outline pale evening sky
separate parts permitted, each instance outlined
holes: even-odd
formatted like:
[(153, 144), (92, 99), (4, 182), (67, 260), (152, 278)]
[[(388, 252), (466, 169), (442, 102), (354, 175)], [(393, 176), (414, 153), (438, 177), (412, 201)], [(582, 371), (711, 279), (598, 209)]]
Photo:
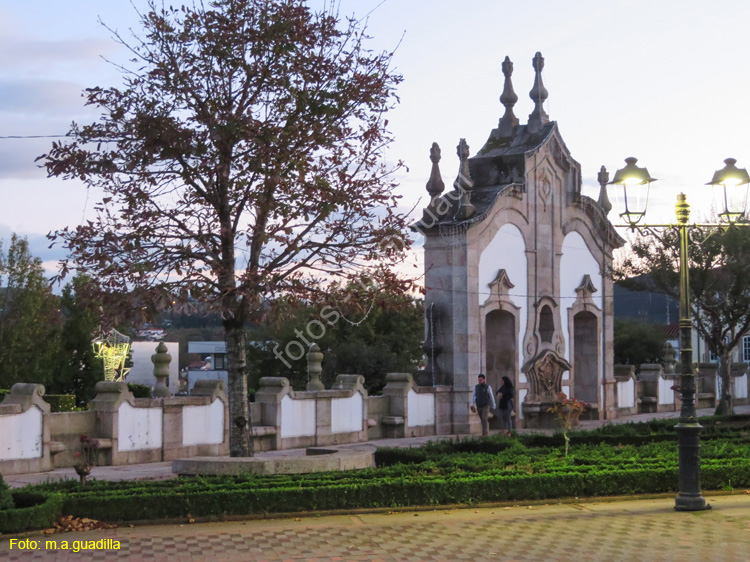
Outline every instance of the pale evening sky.
[[(396, 138), (390, 157), (404, 159), (410, 170), (399, 177), (405, 208), (427, 199), (424, 186), (430, 172), (429, 147), (434, 140), (442, 147), (441, 169), (447, 187), (457, 173), (456, 144), (465, 136), (473, 154), (480, 148), (504, 111), (498, 99), (502, 89), (501, 62), (507, 54), (515, 65), (513, 84), (519, 99), (514, 112), (524, 124), (533, 106), (528, 94), (534, 80), (531, 60), (537, 50), (545, 56), (544, 80), (549, 96), (545, 109), (560, 130), (574, 158), (581, 163), (585, 194), (597, 197), (596, 175), (602, 163), (613, 173), (628, 155), (637, 157), (659, 181), (654, 186), (649, 220), (670, 221), (676, 194), (684, 190), (697, 213), (708, 212), (710, 201), (699, 197), (706, 183), (727, 157), (737, 158), (739, 167), (750, 167), (750, 116), (744, 104), (750, 88), (750, 47), (747, 38), (750, 5), (747, 1), (639, 0), (502, 1), (496, 0), (342, 0), (341, 14), (369, 15), (370, 44), (375, 50), (393, 49), (404, 36), (393, 63), (405, 79), (398, 91), (402, 103), (388, 118)], [(27, 0), (0, 0), (0, 137), (65, 134), (71, 122), (88, 123), (96, 114), (84, 108), (81, 93), (85, 87), (119, 84), (118, 72), (100, 57), (122, 61), (126, 55), (97, 20), (123, 32), (138, 23), (130, 0)], [(0, 139), (0, 238), (7, 240), (12, 231), (29, 236), (33, 252), (52, 268), (61, 250), (47, 250), (46, 233), (92, 216), (95, 194), (86, 202), (86, 191), (81, 183), (48, 178), (33, 160), (48, 149), (52, 139)]]

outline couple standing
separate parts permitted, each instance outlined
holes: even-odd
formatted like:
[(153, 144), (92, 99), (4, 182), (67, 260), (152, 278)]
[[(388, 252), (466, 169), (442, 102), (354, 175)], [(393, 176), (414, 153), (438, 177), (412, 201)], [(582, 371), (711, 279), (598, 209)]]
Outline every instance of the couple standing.
[[(486, 378), (484, 374), (478, 374), (478, 383), (474, 389), (471, 409), (479, 414), (482, 428), (482, 435), (485, 436), (489, 434), (489, 423), (488, 416), (490, 409), (495, 410), (496, 406), (495, 400), (491, 386), (486, 383)], [(510, 435), (511, 429), (513, 405), (514, 388), (512, 383), (508, 376), (502, 376), (503, 383), (497, 391), (498, 400), (497, 409), (501, 424), (501, 429), (508, 435)]]

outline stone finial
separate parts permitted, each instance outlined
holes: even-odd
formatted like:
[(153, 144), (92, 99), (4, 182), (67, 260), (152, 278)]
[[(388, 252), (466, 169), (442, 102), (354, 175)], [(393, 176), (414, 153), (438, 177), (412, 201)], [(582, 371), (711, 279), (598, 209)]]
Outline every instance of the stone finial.
[(172, 357), (168, 352), (168, 348), (164, 342), (160, 342), (156, 349), (156, 353), (151, 356), (152, 363), (154, 364), (154, 376), (157, 380), (156, 384), (152, 392), (152, 398), (161, 398), (170, 397), (172, 394), (166, 385), (166, 381), (169, 376), (169, 367)]
[(537, 52), (533, 60), (533, 67), (535, 71), (535, 79), (534, 84), (529, 94), (535, 105), (533, 112), (529, 115), (528, 128), (529, 132), (533, 134), (540, 132), (544, 124), (549, 123), (549, 117), (543, 109), (543, 105), (548, 96), (548, 93), (543, 84), (542, 76), (542, 72), (544, 65), (544, 59), (539, 51)]
[(441, 157), (441, 151), (439, 145), (435, 142), (433, 142), (430, 151), (430, 159), (432, 163), (432, 168), (429, 180), (426, 185), (426, 188), (431, 197), (431, 205), (435, 200), (444, 190), (445, 186), (440, 173), (439, 164)]
[(320, 347), (314, 342), (310, 347), (307, 355), (308, 371), (308, 382), (305, 388), (309, 391), (313, 391), (324, 390), (324, 386), (320, 378), (322, 371), (322, 362), (324, 355), (320, 350)]
[(471, 191), (475, 185), (471, 178), (468, 164), (468, 160), (470, 153), (468, 144), (466, 142), (465, 138), (461, 138), (457, 147), (457, 152), (460, 162), (459, 171), (456, 179), (453, 184), (453, 187), (458, 190), (462, 190)]
[(505, 107), (505, 112), (498, 125), (498, 131), (501, 137), (510, 137), (519, 123), (518, 119), (514, 114), (513, 107), (518, 100), (518, 97), (513, 89), (511, 78), (513, 70), (513, 64), (507, 55), (502, 65), (502, 71), (504, 75), (504, 86), (503, 91), (500, 97), (500, 101)]
[(475, 182), (471, 179), (468, 161), (470, 153), (468, 144), (466, 142), (465, 138), (461, 138), (457, 147), (457, 154), (460, 160), (459, 171), (456, 179), (453, 184), (454, 189), (458, 191), (460, 196), (458, 209), (455, 216), (455, 220), (466, 220), (474, 214), (475, 210), (474, 206), (470, 203), (470, 194)]
[(597, 179), (600, 186), (600, 191), (598, 201), (598, 203), (604, 212), (606, 217), (611, 210), (612, 205), (608, 197), (606, 186), (607, 186), (609, 179), (609, 175), (604, 165), (601, 168), (598, 174)]

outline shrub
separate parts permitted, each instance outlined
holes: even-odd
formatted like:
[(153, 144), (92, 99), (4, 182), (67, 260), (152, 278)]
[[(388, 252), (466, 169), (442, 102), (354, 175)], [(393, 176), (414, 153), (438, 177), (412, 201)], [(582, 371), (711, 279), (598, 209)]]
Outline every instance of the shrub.
[(151, 387), (146, 385), (131, 383), (127, 383), (128, 388), (135, 398), (151, 398)]
[(12, 495), (15, 504), (14, 508), (0, 511), (0, 533), (16, 533), (25, 531), (52, 527), (54, 523), (61, 515), (63, 499), (60, 494), (50, 494), (32, 493), (21, 491), (13, 491)]
[(10, 509), (14, 507), (13, 499), (9, 487), (5, 482), (0, 473), (0, 511)]
[(48, 394), (44, 396), (45, 401), (49, 403), (51, 407), (51, 412), (71, 412), (76, 410), (76, 399), (75, 395), (69, 394)]

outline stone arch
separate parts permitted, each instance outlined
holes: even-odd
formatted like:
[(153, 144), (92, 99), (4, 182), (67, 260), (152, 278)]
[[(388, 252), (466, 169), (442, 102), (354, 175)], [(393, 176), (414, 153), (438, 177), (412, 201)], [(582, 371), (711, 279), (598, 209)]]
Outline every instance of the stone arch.
[(516, 387), (518, 370), (517, 361), (517, 350), (518, 344), (517, 339), (516, 316), (507, 310), (497, 309), (488, 312), (485, 317), (485, 372), (487, 376), (487, 381), (492, 387), (495, 392), (502, 383), (501, 380), (502, 376), (508, 376)]
[(568, 310), (570, 341), (570, 355), (573, 367), (572, 374), (572, 395), (579, 400), (599, 405), (601, 361), (601, 321), (602, 311), (594, 302), (592, 296), (597, 290), (594, 286), (589, 275), (585, 274), (576, 290), (576, 298), (573, 304)]
[[(514, 285), (510, 280), (505, 269), (500, 269), (491, 283), (489, 283), (490, 297), (480, 308), (480, 320), (482, 359), (482, 370), (487, 374), (488, 382), (496, 392), (503, 375), (509, 376), (515, 387), (519, 389), (519, 355), (521, 308), (515, 305), (509, 294)], [(519, 400), (515, 400), (516, 408)]]
[(573, 369), (574, 373), (573, 390), (573, 396), (582, 401), (595, 404), (599, 403), (599, 320), (592, 312), (583, 310), (573, 316)]

